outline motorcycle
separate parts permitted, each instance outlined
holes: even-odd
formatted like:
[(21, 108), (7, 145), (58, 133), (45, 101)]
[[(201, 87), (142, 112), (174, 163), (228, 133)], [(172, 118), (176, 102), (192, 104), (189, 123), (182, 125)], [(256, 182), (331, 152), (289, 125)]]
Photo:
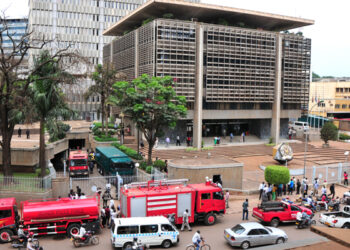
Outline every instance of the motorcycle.
[(302, 221), (296, 221), (296, 227), (297, 229), (301, 229), (306, 228), (312, 225), (315, 225), (316, 223), (316, 221), (311, 218), (313, 217), (308, 218), (310, 219), (302, 219)]
[(34, 238), (33, 234), (32, 233), (30, 234), (24, 236), (26, 237), (22, 237), (16, 236), (17, 235), (11, 237), (12, 242), (11, 245), (14, 248), (19, 248), (17, 249), (27, 248), (28, 239), (31, 238), (32, 243), (32, 247), (36, 249), (38, 249), (40, 248), (38, 240)]
[(150, 248), (149, 245), (145, 245), (141, 243), (137, 243), (135, 244), (131, 245), (133, 246), (129, 246), (125, 249), (128, 250), (146, 250)]
[(328, 205), (328, 209), (330, 212), (334, 211), (338, 211), (340, 210), (340, 206), (339, 202), (330, 202)]
[(74, 246), (77, 247), (89, 245), (98, 245), (99, 243), (99, 237), (92, 234), (94, 233), (90, 231), (88, 231), (82, 238), (76, 235), (74, 235), (71, 237), (71, 241), (72, 241)]

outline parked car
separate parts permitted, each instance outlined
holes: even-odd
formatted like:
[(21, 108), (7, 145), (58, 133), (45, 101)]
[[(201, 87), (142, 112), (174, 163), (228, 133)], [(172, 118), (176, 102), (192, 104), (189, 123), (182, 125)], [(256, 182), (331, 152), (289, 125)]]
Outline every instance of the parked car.
[(277, 244), (281, 244), (287, 241), (288, 237), (286, 233), (282, 230), (277, 228), (271, 227), (265, 227), (259, 223), (255, 222), (250, 222), (246, 223), (242, 223), (230, 228), (224, 230), (224, 237), (228, 243), (232, 246), (236, 247), (240, 247), (243, 249), (248, 249), (249, 247), (262, 245)]
[(320, 215), (320, 222), (330, 227), (343, 228), (345, 228), (350, 229), (350, 206), (344, 206), (343, 211), (341, 212), (336, 212), (324, 213)]
[(291, 123), (290, 121), (288, 127), (296, 131), (308, 131), (309, 129), (309, 124), (307, 122), (293, 121)]

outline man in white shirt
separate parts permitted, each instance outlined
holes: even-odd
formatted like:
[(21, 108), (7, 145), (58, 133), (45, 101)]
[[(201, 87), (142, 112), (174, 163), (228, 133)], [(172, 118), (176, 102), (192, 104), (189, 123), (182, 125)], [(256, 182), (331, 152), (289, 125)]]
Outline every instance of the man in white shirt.
[(183, 222), (181, 227), (181, 231), (185, 231), (184, 230), (186, 226), (188, 230), (191, 231), (192, 231), (192, 230), (189, 224), (189, 216), (188, 212), (189, 213), (188, 209), (186, 209), (183, 214)]
[(259, 201), (262, 197), (262, 194), (264, 190), (265, 185), (263, 181), (259, 186)]
[(192, 239), (193, 244), (196, 246), (196, 250), (199, 250), (200, 248), (200, 243), (202, 240), (202, 236), (201, 238), (200, 232), (201, 231), (197, 230)]
[(296, 220), (300, 223), (302, 222), (302, 213), (299, 211), (296, 216)]
[(229, 201), (230, 195), (229, 191), (226, 191), (225, 197), (226, 207), (227, 208), (229, 208)]
[(80, 228), (79, 233), (79, 235), (78, 235), (81, 240), (82, 240), (82, 239), (86, 234), (86, 228), (85, 230), (86, 225), (87, 224), (83, 223)]

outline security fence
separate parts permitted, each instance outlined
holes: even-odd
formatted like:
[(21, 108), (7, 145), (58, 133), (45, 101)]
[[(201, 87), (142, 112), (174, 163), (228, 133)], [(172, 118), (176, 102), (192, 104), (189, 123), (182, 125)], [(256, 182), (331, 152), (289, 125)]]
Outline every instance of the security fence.
[(338, 163), (340, 164), (335, 164), (320, 166), (313, 166), (312, 169), (312, 179), (313, 181), (316, 177), (321, 180), (321, 184), (325, 181), (327, 181), (327, 183), (343, 183), (344, 176), (344, 172), (345, 172), (349, 173), (350, 169), (350, 163)]
[(39, 177), (28, 177), (6, 176), (0, 176), (0, 191), (10, 191), (31, 192), (44, 192), (51, 189), (51, 184), (52, 176), (50, 175), (43, 178)]

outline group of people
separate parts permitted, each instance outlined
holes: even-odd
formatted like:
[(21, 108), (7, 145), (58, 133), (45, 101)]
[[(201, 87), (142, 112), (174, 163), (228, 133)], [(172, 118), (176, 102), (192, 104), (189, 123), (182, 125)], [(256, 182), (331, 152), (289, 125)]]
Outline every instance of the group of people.
[[(27, 139), (30, 139), (30, 131), (27, 127), (26, 132)], [(18, 137), (21, 137), (22, 134), (22, 130), (19, 126), (18, 131)]]
[(75, 193), (73, 189), (70, 189), (70, 191), (68, 195), (68, 196), (71, 200), (76, 199), (85, 199), (87, 198), (85, 194), (85, 192), (84, 194), (79, 186), (76, 186), (76, 191)]

